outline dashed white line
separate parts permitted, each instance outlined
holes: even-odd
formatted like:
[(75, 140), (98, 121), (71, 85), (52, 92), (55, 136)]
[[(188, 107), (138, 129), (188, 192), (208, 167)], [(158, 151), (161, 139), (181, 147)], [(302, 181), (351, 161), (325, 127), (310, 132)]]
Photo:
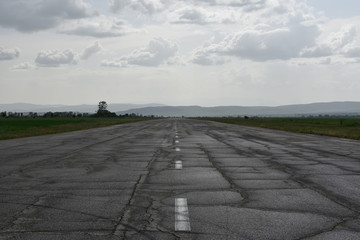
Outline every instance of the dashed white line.
[(176, 151), (178, 152), (182, 150), (178, 147), (176, 147), (175, 150)]
[(174, 142), (177, 144), (180, 142), (177, 140)]
[(182, 161), (175, 161), (175, 169), (181, 169), (184, 167), (182, 165)]
[(189, 212), (188, 213), (187, 199), (185, 198), (175, 198), (175, 231), (191, 231), (190, 225)]

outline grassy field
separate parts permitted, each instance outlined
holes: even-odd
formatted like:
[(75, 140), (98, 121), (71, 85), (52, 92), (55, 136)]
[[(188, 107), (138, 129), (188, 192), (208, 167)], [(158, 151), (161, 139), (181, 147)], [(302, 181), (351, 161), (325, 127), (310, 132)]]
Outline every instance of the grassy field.
[(234, 124), (267, 128), (287, 131), (299, 133), (304, 133), (322, 135), (331, 136), (354, 139), (360, 140), (360, 118), (330, 118), (311, 117), (307, 118), (251, 118), (247, 119), (243, 118), (201, 118), (204, 119), (226, 123)]
[[(323, 135), (347, 138), (360, 140), (360, 118), (251, 118), (247, 119), (243, 118), (201, 118), (201, 119), (221, 122), (226, 123), (275, 129), (293, 132)], [(0, 140), (17, 138), (50, 134), (101, 127), (119, 124), (148, 120), (147, 118), (98, 118), (83, 117), (79, 118), (0, 118)]]
[(78, 118), (0, 118), (0, 140), (17, 138), (50, 134), (94, 128), (126, 123), (148, 120), (147, 118), (99, 118), (82, 117)]

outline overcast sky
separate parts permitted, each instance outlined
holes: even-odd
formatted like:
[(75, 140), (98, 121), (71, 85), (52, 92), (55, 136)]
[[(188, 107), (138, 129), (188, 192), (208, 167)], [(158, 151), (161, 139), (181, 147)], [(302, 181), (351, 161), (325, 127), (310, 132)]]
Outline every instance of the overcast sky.
[(101, 99), (110, 103), (159, 103), (171, 105), (192, 105), (211, 106), (224, 105), (271, 106), (302, 103), (336, 101), (360, 101), (360, 0), (107, 0), (0, 0), (0, 103), (26, 102), (40, 104), (97, 104)]

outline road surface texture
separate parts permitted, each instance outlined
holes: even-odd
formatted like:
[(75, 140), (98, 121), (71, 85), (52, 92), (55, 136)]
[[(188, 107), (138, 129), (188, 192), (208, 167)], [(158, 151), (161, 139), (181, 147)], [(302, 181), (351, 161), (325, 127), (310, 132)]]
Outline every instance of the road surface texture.
[(300, 134), (187, 119), (163, 119), (46, 136), (0, 141), (0, 219), (0, 239), (207, 239), (360, 239), (360, 141)]

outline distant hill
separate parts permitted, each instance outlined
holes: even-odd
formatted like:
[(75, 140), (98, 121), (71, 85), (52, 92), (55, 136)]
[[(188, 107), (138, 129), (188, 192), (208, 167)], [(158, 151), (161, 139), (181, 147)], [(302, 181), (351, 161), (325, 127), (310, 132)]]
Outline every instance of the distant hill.
[[(239, 106), (224, 106), (212, 107), (190, 106), (168, 106), (160, 104), (108, 104), (108, 110), (120, 114), (129, 114), (133, 113), (141, 115), (149, 115), (169, 117), (203, 117), (240, 116), (291, 116), (314, 115), (360, 115), (360, 102), (330, 102), (326, 103), (319, 103), (292, 105), (287, 105), (274, 107), (258, 106), (253, 107)], [(13, 104), (0, 104), (0, 112), (4, 111), (11, 112), (35, 112), (42, 113), (51, 111), (52, 112), (66, 112), (68, 111), (86, 113), (94, 113), (97, 109), (97, 105), (41, 105), (22, 103), (15, 103)]]
[[(11, 112), (64, 112), (68, 111), (86, 113), (94, 113), (98, 110), (97, 104), (89, 105), (83, 104), (85, 105), (42, 105), (23, 103), (15, 103), (11, 104), (0, 104), (0, 112), (4, 111)], [(108, 110), (114, 112), (125, 111), (131, 109), (141, 108), (155, 106), (165, 106), (161, 104), (108, 104)]]
[(130, 114), (132, 113), (144, 115), (151, 115), (169, 117), (167, 116), (180, 117), (182, 116), (187, 117), (203, 117), (240, 116), (290, 116), (313, 115), (317, 115), (321, 114), (326, 115), (360, 115), (360, 102), (331, 102), (327, 103), (318, 103), (294, 105), (288, 105), (273, 107), (268, 107), (260, 106), (256, 107), (234, 106), (203, 107), (197, 106), (167, 106), (149, 107), (133, 109), (118, 112), (118, 114)]

